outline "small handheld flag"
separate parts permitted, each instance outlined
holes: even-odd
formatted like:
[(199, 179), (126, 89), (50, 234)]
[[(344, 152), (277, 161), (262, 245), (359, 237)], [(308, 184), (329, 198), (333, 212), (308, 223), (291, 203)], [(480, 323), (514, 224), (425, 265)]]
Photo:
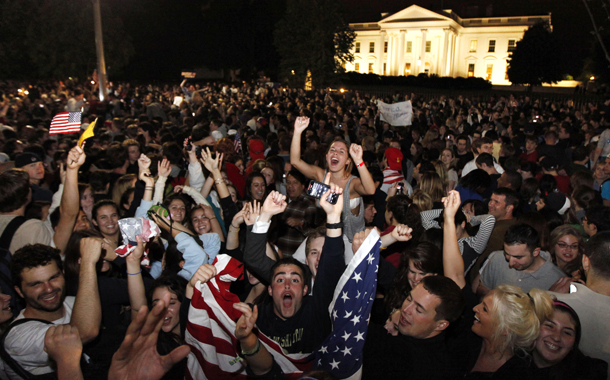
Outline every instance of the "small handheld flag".
[(78, 143), (78, 144), (82, 149), (83, 143), (84, 141), (89, 138), (94, 136), (94, 130), (96, 123), (98, 119), (96, 117), (96, 120), (90, 124), (80, 137)]
[(49, 134), (61, 134), (76, 133), (80, 132), (81, 122), (81, 112), (61, 112), (56, 115), (52, 120), (50, 127)]

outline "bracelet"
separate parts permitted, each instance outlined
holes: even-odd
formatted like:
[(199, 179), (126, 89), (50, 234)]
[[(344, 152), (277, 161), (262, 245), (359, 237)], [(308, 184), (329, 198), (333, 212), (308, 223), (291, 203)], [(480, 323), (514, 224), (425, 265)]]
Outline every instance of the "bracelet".
[(239, 232), (240, 230), (240, 228), (235, 228), (237, 229), (229, 229), (229, 233), (234, 232)]
[(154, 189), (154, 187), (150, 186), (146, 186), (145, 189)]
[(220, 184), (224, 182), (224, 180), (221, 176), (221, 178), (215, 179), (214, 182), (218, 184)]
[(232, 222), (230, 225), (230, 226), (234, 228), (239, 230), (240, 227), (238, 226), (239, 227), (233, 226)]
[(242, 348), (241, 353), (244, 356), (253, 356), (257, 354), (260, 350), (261, 344), (260, 346), (260, 341), (258, 338), (257, 341), (255, 348), (249, 351), (244, 351)]
[(326, 223), (326, 228), (329, 229), (336, 229), (343, 228), (344, 226), (343, 222), (339, 222), (341, 223), (337, 223), (329, 224), (331, 223)]
[(356, 165), (357, 167), (361, 167), (365, 165), (363, 160), (361, 163)]
[(133, 273), (125, 272), (129, 275), (137, 275), (142, 273), (142, 268), (140, 271), (136, 273)]

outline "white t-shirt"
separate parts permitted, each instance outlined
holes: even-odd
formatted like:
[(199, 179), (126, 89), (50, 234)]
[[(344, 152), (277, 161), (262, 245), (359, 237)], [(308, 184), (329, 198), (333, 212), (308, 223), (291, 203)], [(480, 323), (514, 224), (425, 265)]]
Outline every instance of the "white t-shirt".
[[(44, 339), (50, 324), (32, 322), (20, 325), (11, 330), (5, 340), (5, 348), (7, 352), (16, 361), (27, 371), (34, 375), (40, 375), (55, 371), (51, 366), (52, 362), (44, 350)], [(51, 322), (55, 325), (69, 324), (75, 301), (75, 297), (67, 296), (64, 302), (64, 317)], [(21, 377), (17, 376), (8, 365), (1, 361), (0, 370), (5, 372), (9, 379), (21, 379)], [(22, 310), (15, 320), (24, 319), (24, 310)]]

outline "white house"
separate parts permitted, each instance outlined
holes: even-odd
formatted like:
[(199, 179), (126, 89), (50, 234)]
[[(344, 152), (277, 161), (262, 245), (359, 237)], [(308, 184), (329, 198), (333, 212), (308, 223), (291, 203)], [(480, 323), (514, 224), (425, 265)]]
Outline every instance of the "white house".
[(407, 8), (391, 15), (383, 15), (381, 21), (349, 24), (356, 33), (356, 37), (353, 51), (355, 58), (354, 62), (346, 65), (345, 70), (393, 76), (427, 74), (432, 75), (456, 77), (482, 77), (497, 85), (510, 85), (506, 73), (509, 54), (529, 27), (539, 22), (546, 22), (551, 25), (551, 15), (502, 17), (462, 18), (448, 9), (439, 13), (431, 11), (416, 5), (412, 5)]

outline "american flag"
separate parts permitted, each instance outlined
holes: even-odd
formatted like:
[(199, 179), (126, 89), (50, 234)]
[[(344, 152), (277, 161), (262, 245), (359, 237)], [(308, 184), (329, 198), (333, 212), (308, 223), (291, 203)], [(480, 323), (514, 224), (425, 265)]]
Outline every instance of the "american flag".
[[(187, 380), (196, 379), (246, 379), (246, 362), (238, 354), (240, 350), (238, 342), (234, 335), (237, 320), (242, 316), (240, 312), (233, 308), (234, 303), (240, 302), (238, 297), (229, 291), (230, 283), (243, 277), (243, 264), (227, 255), (223, 254), (217, 256), (214, 263), (217, 269), (217, 276), (204, 284), (196, 283), (189, 311), (185, 339), (186, 343), (191, 347), (191, 354), (188, 358)], [(275, 362), (280, 366), (287, 377), (296, 379), (311, 367), (311, 354), (286, 354), (277, 343), (258, 331), (258, 337), (261, 343), (274, 357)]]
[(81, 124), (81, 112), (61, 112), (56, 115), (52, 120), (50, 127), (49, 134), (57, 134), (78, 133), (80, 132)]
[(375, 298), (377, 282), (377, 275), (381, 242), (379, 234), (376, 230), (372, 230), (352, 259), (338, 283), (335, 292), (333, 300), (329, 307), (333, 328), (330, 336), (325, 340), (317, 351), (314, 363), (314, 367), (328, 372), (341, 379), (360, 379), (363, 359), (362, 354), (373, 302)]
[(240, 139), (239, 133), (237, 133), (235, 134), (234, 143), (234, 148), (237, 153), (241, 152), (242, 148), (241, 137)]

